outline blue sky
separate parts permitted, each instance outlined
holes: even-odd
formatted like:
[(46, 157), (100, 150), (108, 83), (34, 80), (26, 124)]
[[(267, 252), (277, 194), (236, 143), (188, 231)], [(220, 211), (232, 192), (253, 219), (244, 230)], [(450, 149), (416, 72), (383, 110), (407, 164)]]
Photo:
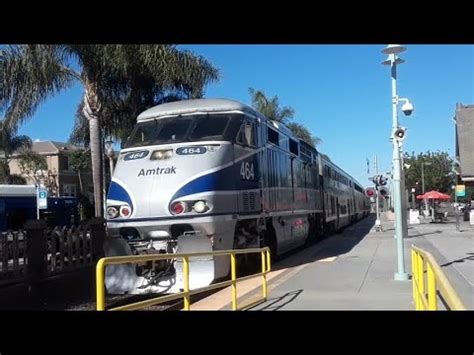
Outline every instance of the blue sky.
[[(317, 148), (330, 156), (333, 161), (361, 182), (364, 186), (368, 185), (366, 159), (370, 159), (372, 172), (374, 155), (378, 154), (380, 171), (390, 171), (392, 149), (389, 140), (391, 132), (391, 85), (389, 68), (380, 64), (385, 58), (381, 51), (385, 45), (183, 45), (179, 48), (188, 49), (207, 58), (221, 71), (221, 81), (207, 87), (205, 97), (231, 98), (249, 104), (248, 87), (262, 90), (269, 96), (277, 95), (282, 105), (292, 106), (295, 110), (295, 121), (306, 125), (312, 133), (324, 140)], [(415, 112), (408, 118), (400, 112), (399, 118), (400, 124), (408, 129), (404, 147), (406, 152), (446, 151), (451, 155), (455, 153), (453, 117), (456, 103), (474, 104), (474, 45), (407, 45), (408, 50), (401, 55), (407, 62), (398, 67), (398, 91), (400, 96), (409, 98), (415, 106)], [(45, 102), (33, 117), (21, 127), (20, 133), (29, 135), (33, 139), (66, 141), (73, 127), (75, 110), (82, 94), (82, 87), (78, 85)]]

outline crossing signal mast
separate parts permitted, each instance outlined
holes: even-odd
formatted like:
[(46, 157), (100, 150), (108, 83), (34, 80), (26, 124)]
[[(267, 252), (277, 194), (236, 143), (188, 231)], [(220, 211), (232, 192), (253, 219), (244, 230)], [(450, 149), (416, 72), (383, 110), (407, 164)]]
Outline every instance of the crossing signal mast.
[(388, 180), (385, 176), (378, 174), (368, 179), (373, 182), (375, 186), (375, 188), (370, 187), (365, 190), (366, 197), (375, 198), (376, 206), (376, 214), (377, 216), (375, 225), (377, 231), (381, 230), (380, 214), (379, 209), (379, 199), (382, 198), (387, 199), (389, 195), (389, 190), (385, 186)]

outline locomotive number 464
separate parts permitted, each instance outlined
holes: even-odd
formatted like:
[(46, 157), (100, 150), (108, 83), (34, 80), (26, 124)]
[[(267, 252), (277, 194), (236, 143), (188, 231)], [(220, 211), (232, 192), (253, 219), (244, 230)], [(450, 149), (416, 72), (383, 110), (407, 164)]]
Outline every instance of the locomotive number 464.
[(253, 180), (255, 179), (254, 168), (254, 164), (252, 163), (247, 162), (243, 162), (241, 163), (240, 174), (243, 180)]

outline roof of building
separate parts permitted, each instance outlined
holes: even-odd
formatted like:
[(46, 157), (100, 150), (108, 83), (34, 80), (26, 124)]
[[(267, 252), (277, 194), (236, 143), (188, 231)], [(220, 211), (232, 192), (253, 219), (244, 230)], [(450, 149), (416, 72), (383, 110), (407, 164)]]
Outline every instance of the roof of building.
[(57, 154), (60, 152), (71, 152), (82, 149), (81, 147), (75, 146), (71, 144), (53, 141), (34, 141), (32, 145), (32, 151), (39, 154)]
[(458, 103), (456, 107), (456, 112), (455, 116), (456, 124), (456, 155), (458, 156), (460, 163), (461, 176), (464, 180), (466, 178), (470, 180), (474, 177), (474, 105), (463, 105)]

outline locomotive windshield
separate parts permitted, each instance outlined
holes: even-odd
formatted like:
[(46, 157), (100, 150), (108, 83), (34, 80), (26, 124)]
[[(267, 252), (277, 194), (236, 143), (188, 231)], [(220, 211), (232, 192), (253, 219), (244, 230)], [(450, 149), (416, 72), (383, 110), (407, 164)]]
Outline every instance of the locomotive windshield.
[(179, 116), (138, 123), (127, 141), (126, 148), (160, 144), (212, 140), (220, 141), (225, 140), (234, 140), (242, 123), (243, 115), (239, 114), (208, 114), (203, 115)]

